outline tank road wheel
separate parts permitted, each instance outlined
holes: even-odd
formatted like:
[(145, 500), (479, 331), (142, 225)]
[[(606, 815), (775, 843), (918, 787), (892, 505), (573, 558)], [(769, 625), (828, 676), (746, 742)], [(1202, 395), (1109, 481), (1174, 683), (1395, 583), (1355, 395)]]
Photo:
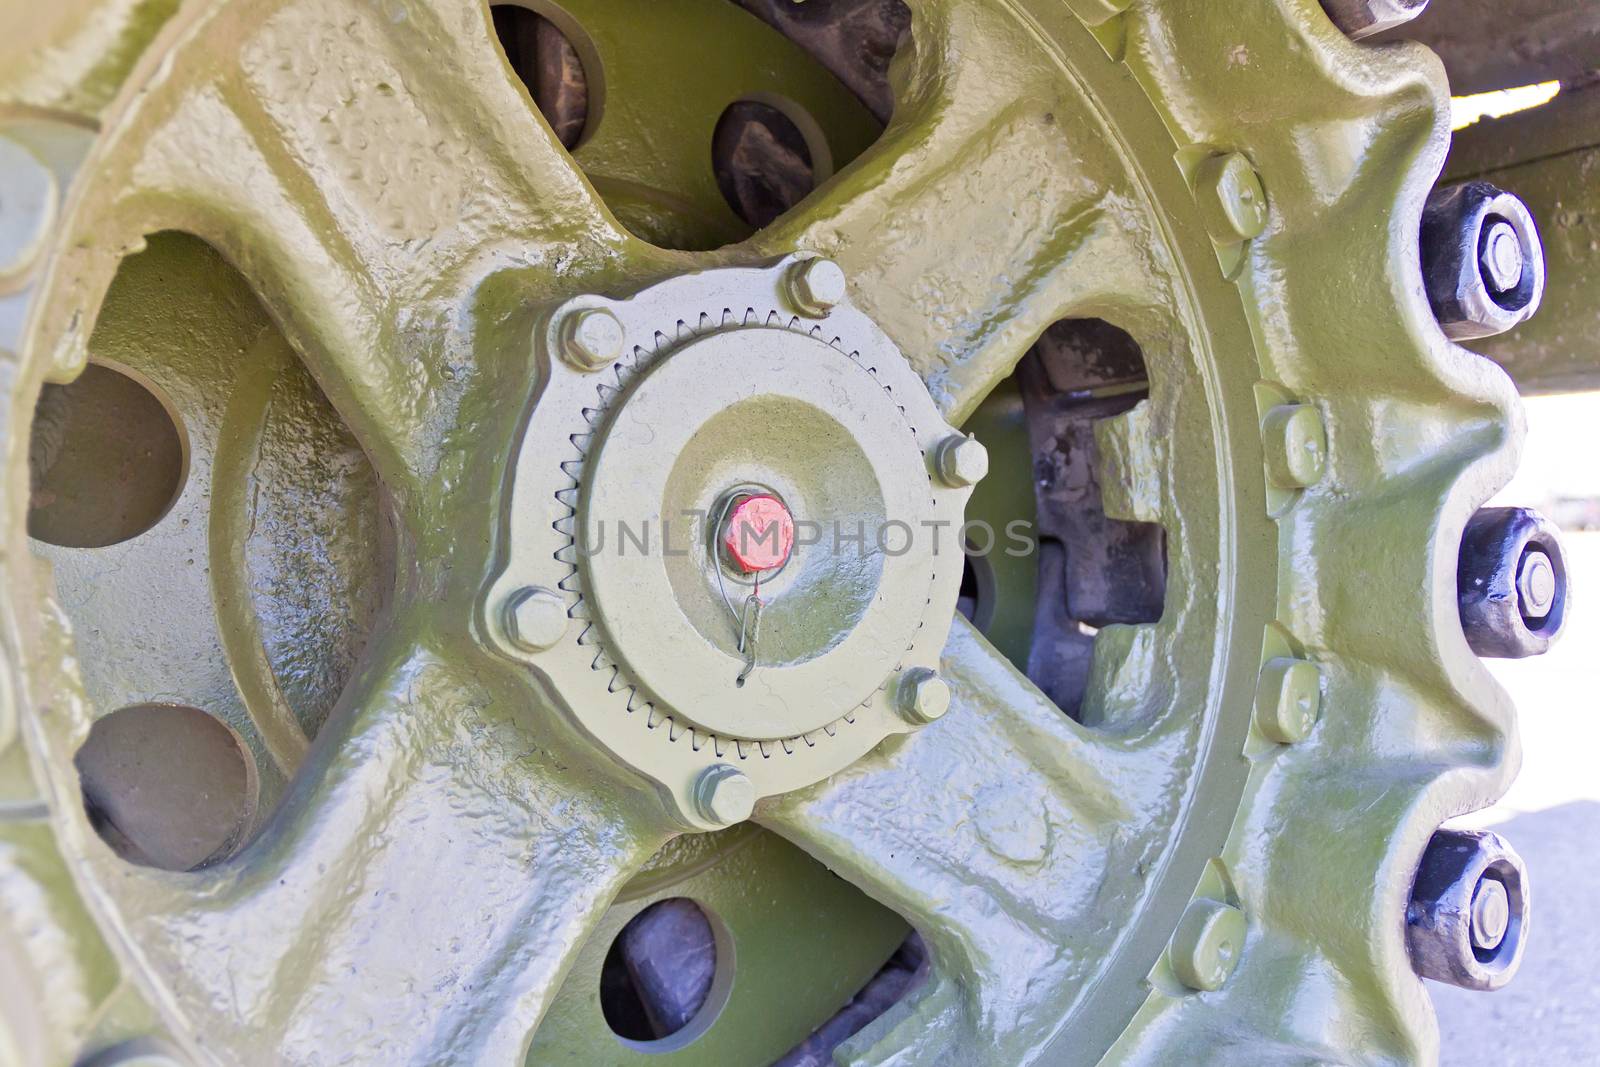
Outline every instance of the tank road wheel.
[[(1437, 1036), (1407, 940), (1455, 937), (1465, 892), (1484, 985), (1519, 951), (1527, 894), (1505, 846), (1411, 889), (1435, 830), (1503, 793), (1518, 760), (1511, 707), (1469, 647), (1456, 602), (1462, 532), (1513, 468), (1522, 427), (1514, 388), (1500, 369), (1446, 340), (1422, 280), (1421, 222), (1450, 137), (1444, 74), (1423, 47), (1357, 44), (1312, 0), (923, 0), (856, 5), (588, 0), (491, 9), (477, 0), (269, 0), (145, 6), (107, 0), (27, 24), (27, 62), (0, 64), (0, 380), (5, 451), (0, 659), (0, 1061), (27, 1063), (771, 1063), (799, 1044), (847, 1063), (1409, 1062), (1434, 1056)], [(927, 948), (923, 974), (901, 949), (894, 981), (867, 983), (911, 930)], [(1540, 541), (1542, 593), (1564, 599), (1558, 549)], [(1456, 886), (1465, 869), (1497, 880), (1498, 895)]]

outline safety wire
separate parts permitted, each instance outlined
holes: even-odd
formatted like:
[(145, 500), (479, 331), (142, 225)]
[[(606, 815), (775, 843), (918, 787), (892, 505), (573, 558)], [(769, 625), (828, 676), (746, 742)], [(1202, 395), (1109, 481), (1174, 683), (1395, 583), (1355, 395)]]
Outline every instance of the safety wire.
[(730, 497), (723, 505), (712, 528), (713, 534), (709, 541), (712, 567), (716, 575), (722, 600), (738, 630), (737, 651), (745, 656), (745, 665), (736, 679), (736, 687), (742, 687), (756, 666), (757, 658), (756, 650), (763, 603), (760, 597), (760, 572), (754, 573), (751, 592), (739, 609), (735, 608), (724, 583), (723, 568), (717, 557), (717, 534), (739, 497)]

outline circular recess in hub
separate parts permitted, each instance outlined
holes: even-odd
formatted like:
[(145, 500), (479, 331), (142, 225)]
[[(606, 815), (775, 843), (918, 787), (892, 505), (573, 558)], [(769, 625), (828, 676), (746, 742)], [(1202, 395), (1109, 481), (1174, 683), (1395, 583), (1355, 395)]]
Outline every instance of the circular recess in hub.
[(164, 517), (183, 487), (187, 458), (184, 437), (169, 406), (148, 386), (131, 375), (100, 364), (90, 364), (76, 380), (66, 385), (45, 385), (36, 407), (29, 451), (31, 486), (28, 534), (42, 542), (68, 548), (100, 548), (127, 541), (151, 529)]
[[(652, 696), (704, 730), (740, 737), (789, 737), (820, 728), (866, 700), (895, 668), (917, 631), (929, 596), (933, 567), (924, 522), (933, 512), (926, 460), (907, 419), (876, 377), (848, 355), (815, 338), (780, 328), (749, 328), (705, 336), (686, 345), (639, 380), (592, 450), (581, 512), (582, 566), (612, 653)], [(783, 501), (795, 520), (796, 540), (785, 566), (770, 578), (730, 575), (720, 563), (713, 525), (718, 504), (736, 487), (767, 492)], [(750, 616), (752, 595), (760, 599), (759, 621)]]

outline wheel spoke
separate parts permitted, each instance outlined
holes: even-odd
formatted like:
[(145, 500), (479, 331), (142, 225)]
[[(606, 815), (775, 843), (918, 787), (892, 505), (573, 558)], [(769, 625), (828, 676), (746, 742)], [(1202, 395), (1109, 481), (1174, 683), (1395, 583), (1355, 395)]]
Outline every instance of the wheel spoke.
[(195, 1031), (225, 1047), (267, 1049), (284, 1062), (322, 1062), (331, 1051), (364, 1063), (518, 1063), (523, 1048), (576, 952), (621, 885), (664, 841), (665, 832), (588, 789), (508, 714), (518, 689), (496, 690), (428, 648), (403, 649), (379, 658), (355, 684), (366, 696), (329, 721), (280, 816), (249, 849), (222, 867), (158, 885), (144, 912), (126, 915), (136, 939), (158, 970), (175, 977), (178, 1005)]
[(1140, 194), (1113, 155), (1080, 151), (1082, 143), (1104, 143), (1107, 135), (1090, 105), (1050, 68), (1022, 69), (1005, 59), (1016, 29), (999, 14), (968, 5), (929, 4), (916, 25), (917, 54), (890, 130), (856, 164), (782, 221), (752, 240), (768, 252), (810, 248), (839, 260), (851, 279), (852, 296), (891, 335), (925, 380), (947, 419), (959, 425), (1055, 319), (1146, 304), (1162, 268)]
[[(534, 112), (496, 49), (485, 6), (465, 0), (436, 0), (385, 7), (305, 2), (241, 4), (213, 17), (194, 16), (186, 28), (195, 39), (178, 62), (210, 64), (158, 78), (104, 144), (95, 187), (112, 195), (86, 198), (73, 221), (78, 232), (93, 235), (77, 247), (73, 289), (53, 295), (67, 313), (44, 318), (65, 323), (79, 305), (91, 322), (95, 304), (122, 254), (153, 228), (187, 229), (217, 246), (244, 274), (367, 448), (388, 485), (401, 493), (437, 470), (442, 441), (476, 384), (481, 338), (463, 325), (482, 325), (482, 283), (494, 271), (516, 269), (519, 292), (538, 299), (563, 279), (614, 266), (630, 245), (575, 165)], [(81, 330), (50, 345), (67, 371), (85, 355)]]
[(1068, 1005), (1116, 942), (1119, 930), (1096, 913), (1107, 901), (1136, 899), (1160, 849), (1173, 776), (1152, 771), (1161, 753), (1098, 737), (1067, 718), (960, 617), (945, 651), (943, 673), (953, 688), (952, 710), (938, 722), (865, 758), (848, 771), (777, 804), (762, 820), (908, 919), (926, 938), (934, 954), (934, 978), (904, 1016), (869, 1035), (865, 1062), (900, 1054), (906, 1062), (935, 1062), (961, 1048), (990, 1048), (997, 1061), (1020, 1062), (1061, 1022), (1064, 1013), (1036, 1018), (1028, 1005)]

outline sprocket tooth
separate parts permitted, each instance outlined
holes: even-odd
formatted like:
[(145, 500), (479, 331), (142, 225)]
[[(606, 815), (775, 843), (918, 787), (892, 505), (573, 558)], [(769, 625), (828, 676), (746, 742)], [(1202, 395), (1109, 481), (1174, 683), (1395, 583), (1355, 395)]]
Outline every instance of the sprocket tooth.
[(749, 758), (749, 749), (746, 741), (741, 739), (735, 741), (737, 755), (740, 760), (744, 760)]
[[(555, 559), (570, 566), (576, 567), (580, 558), (575, 544), (569, 543), (562, 546), (555, 551), (554, 555)], [(572, 517), (568, 515), (565, 519), (557, 521), (571, 521)], [(571, 531), (564, 531), (570, 536)]]
[(648, 713), (646, 723), (647, 728), (652, 730), (658, 728), (663, 722), (667, 721), (666, 716), (652, 703), (647, 705), (648, 709)]
[(738, 325), (738, 320), (732, 308), (725, 308), (722, 310), (721, 325), (725, 327), (734, 326)]
[(763, 759), (770, 759), (772, 754), (770, 743), (764, 740), (756, 742), (758, 748)]
[(794, 755), (794, 748), (792, 742), (793, 739), (780, 739), (780, 744), (785, 754), (790, 755)]
[(675, 743), (682, 737), (685, 732), (685, 728), (677, 721), (675, 717), (668, 717), (667, 721), (669, 743)]
[(583, 467), (583, 462), (580, 458), (576, 460), (567, 460), (560, 462), (559, 466), (562, 472), (574, 480), (574, 486), (581, 482)]
[(579, 433), (570, 435), (569, 439), (573, 445), (582, 455), (587, 456), (589, 450), (592, 445), (594, 436), (592, 433)]
[(580, 494), (577, 487), (571, 487), (558, 490), (554, 493), (555, 497), (560, 503), (569, 508), (575, 510), (579, 500)]
[(701, 332), (707, 332), (715, 328), (715, 324), (709, 314), (703, 312), (700, 314), (698, 322), (698, 330)]
[(718, 758), (722, 758), (725, 756), (726, 748), (724, 740), (719, 735), (712, 735), (711, 740), (712, 742), (714, 755)]

